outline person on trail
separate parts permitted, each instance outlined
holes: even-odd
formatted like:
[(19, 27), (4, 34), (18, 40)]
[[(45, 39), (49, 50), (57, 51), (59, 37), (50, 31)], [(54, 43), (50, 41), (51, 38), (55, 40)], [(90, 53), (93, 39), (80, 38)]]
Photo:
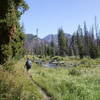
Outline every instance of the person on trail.
[(28, 57), (27, 60), (25, 64), (26, 69), (28, 72), (29, 68), (30, 70), (32, 66), (32, 62)]

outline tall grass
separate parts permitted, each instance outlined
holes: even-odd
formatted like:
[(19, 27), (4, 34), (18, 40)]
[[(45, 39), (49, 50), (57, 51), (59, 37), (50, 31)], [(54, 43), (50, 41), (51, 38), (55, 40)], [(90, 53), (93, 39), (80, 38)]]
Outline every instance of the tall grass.
[(6, 64), (4, 69), (0, 68), (0, 100), (44, 100), (43, 94), (41, 94), (40, 89), (30, 78), (29, 75), (31, 75), (34, 81), (39, 84), (39, 86), (45, 90), (51, 97), (52, 95), (53, 100), (100, 100), (100, 67), (97, 66), (97, 64), (100, 65), (100, 59), (94, 60), (85, 58), (81, 60), (72, 58), (70, 58), (68, 59), (67, 57), (62, 59), (67, 63), (71, 62), (70, 63), (74, 64), (78, 63), (79, 65), (73, 68), (68, 68), (64, 67), (60, 68), (48, 68), (40, 66), (37, 65), (33, 63), (32, 69), (30, 72), (30, 73), (25, 72), (24, 68), (25, 60), (26, 59), (21, 59), (21, 60), (15, 63), (16, 62), (10, 62), (7, 64)]
[[(40, 93), (40, 91), (37, 86), (33, 83), (32, 82), (29, 78), (28, 74), (26, 72), (25, 73), (23, 68), (24, 66), (25, 60), (20, 60), (20, 61), (13, 64), (9, 63), (4, 66), (1, 66), (5, 68), (1, 69), (3, 68), (0, 68), (0, 100), (43, 100), (43, 97)], [(13, 71), (12, 69), (13, 67)]]
[[(87, 61), (83, 59), (84, 60), (79, 62), (83, 62), (85, 63), (83, 64), (83, 68), (82, 66), (77, 66), (79, 67), (69, 69), (63, 68), (46, 68), (40, 67), (35, 64), (34, 63), (32, 72), (33, 78), (41, 87), (45, 88), (47, 92), (48, 92), (52, 95), (54, 99), (59, 100), (100, 100), (100, 67), (92, 67), (88, 66), (93, 64), (93, 62), (90, 63), (89, 61), (87, 62), (84, 61)], [(87, 64), (86, 66), (84, 65), (89, 63), (87, 68)], [(92, 61), (91, 59), (90, 61)]]

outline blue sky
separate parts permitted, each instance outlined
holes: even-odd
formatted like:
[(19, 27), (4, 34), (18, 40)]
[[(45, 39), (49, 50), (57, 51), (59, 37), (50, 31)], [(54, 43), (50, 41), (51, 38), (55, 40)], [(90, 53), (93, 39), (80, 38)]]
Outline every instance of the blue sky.
[(87, 26), (90, 27), (93, 25), (94, 25), (94, 16), (97, 16), (98, 23), (99, 25), (100, 19), (100, 0), (26, 0), (26, 1), (29, 5), (30, 9), (22, 16), (21, 23), (25, 24), (24, 25), (25, 33), (29, 33), (36, 34), (36, 28), (40, 29), (39, 30), (39, 37), (43, 38), (45, 36), (49, 34), (56, 34), (58, 29), (61, 27), (63, 28), (66, 33), (72, 33), (77, 30), (77, 27), (79, 23), (83, 28), (83, 24), (84, 20), (87, 22)]

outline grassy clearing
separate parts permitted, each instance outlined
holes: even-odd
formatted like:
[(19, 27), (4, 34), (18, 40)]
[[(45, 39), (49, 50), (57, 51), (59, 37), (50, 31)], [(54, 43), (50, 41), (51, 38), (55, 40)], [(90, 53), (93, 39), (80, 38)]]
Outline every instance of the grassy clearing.
[[(77, 59), (69, 58), (64, 58), (63, 61), (67, 63), (76, 64), (80, 64), (76, 67), (72, 68), (63, 67), (59, 68), (48, 68), (41, 66), (37, 65), (33, 63), (32, 70), (28, 73), (26, 73), (23, 67), (24, 67), (25, 59), (23, 59), (17, 62), (9, 63), (5, 68), (6, 70), (0, 68), (0, 100), (44, 100), (44, 97), (40, 90), (40, 89), (34, 82), (33, 83), (29, 77), (30, 74), (33, 80), (43, 89), (44, 89), (47, 94), (51, 96), (53, 100), (100, 100), (100, 66), (99, 68), (100, 63), (100, 59), (93, 60), (91, 59), (86, 59), (86, 58), (81, 60)], [(7, 69), (9, 71), (6, 71)]]
[(83, 63), (79, 65), (79, 67), (67, 69), (65, 68), (48, 68), (40, 67), (35, 64), (33, 66), (32, 72), (33, 80), (35, 80), (41, 87), (45, 88), (48, 93), (53, 96), (54, 99), (59, 100), (100, 100), (100, 67), (94, 67), (93, 64), (97, 63), (93, 60), (89, 60), (83, 59), (83, 60), (78, 62)]

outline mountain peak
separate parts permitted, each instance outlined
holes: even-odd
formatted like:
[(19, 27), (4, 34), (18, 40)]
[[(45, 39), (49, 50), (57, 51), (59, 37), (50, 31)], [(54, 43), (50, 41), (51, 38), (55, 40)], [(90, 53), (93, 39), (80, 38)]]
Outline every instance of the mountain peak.
[[(50, 34), (48, 35), (42, 39), (49, 43), (52, 41), (52, 37), (54, 41), (57, 42), (58, 40), (58, 35), (56, 34)], [(67, 33), (65, 33), (65, 35), (67, 38), (71, 38), (71, 34)]]

